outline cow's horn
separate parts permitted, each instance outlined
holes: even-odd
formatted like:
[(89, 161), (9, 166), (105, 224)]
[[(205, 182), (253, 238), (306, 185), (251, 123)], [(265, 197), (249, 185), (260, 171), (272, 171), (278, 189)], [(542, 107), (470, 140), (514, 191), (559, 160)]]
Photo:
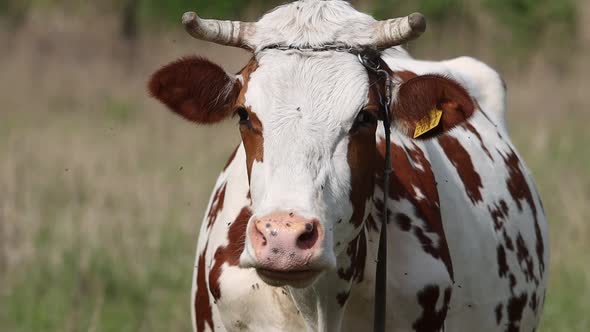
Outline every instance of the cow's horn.
[(195, 38), (224, 45), (244, 48), (250, 50), (254, 48), (250, 43), (254, 30), (254, 23), (208, 19), (203, 19), (193, 12), (188, 12), (183, 15), (182, 20), (186, 30), (189, 34)]
[(409, 15), (409, 16), (376, 22), (374, 26), (375, 32), (375, 47), (382, 49), (402, 44), (419, 37), (426, 29), (426, 19), (421, 13), (414, 13)]

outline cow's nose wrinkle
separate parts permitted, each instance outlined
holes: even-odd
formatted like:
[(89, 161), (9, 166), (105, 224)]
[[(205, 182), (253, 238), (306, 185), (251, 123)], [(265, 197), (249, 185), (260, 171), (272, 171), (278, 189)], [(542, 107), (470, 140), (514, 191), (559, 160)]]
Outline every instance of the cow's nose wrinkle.
[(297, 247), (301, 249), (308, 249), (313, 248), (317, 241), (319, 236), (318, 229), (311, 223), (306, 223), (304, 231), (297, 239)]

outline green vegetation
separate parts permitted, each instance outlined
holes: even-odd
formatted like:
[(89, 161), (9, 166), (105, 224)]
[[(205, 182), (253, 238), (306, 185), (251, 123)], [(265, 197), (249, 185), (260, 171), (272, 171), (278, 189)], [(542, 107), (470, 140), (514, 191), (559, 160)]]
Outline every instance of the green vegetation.
[[(21, 262), (16, 265), (8, 263), (10, 274), (0, 274), (0, 330), (15, 332), (46, 331), (190, 331), (190, 293), (196, 240), (201, 216), (218, 169), (222, 167), (233, 140), (219, 145), (222, 151), (196, 150), (191, 142), (210, 139), (211, 131), (196, 131), (188, 125), (175, 134), (173, 125), (163, 131), (159, 124), (159, 117), (128, 117), (129, 103), (106, 101), (97, 114), (63, 112), (58, 110), (43, 114), (30, 113), (3, 117), (3, 124), (20, 130), (4, 132), (0, 145), (0, 185), (3, 189), (0, 199), (0, 222), (10, 221), (0, 226), (18, 230), (4, 247), (13, 249), (8, 251), (0, 250), (0, 263), (11, 260), (11, 252), (16, 251), (27, 257), (13, 257)], [(174, 116), (166, 117), (168, 123), (174, 124)]]
[(524, 56), (546, 44), (546, 40), (558, 40), (562, 43), (570, 43), (575, 40), (578, 21), (576, 11), (582, 0), (476, 0), (420, 0), (416, 1), (406, 0), (376, 0), (373, 14), (379, 18), (388, 18), (394, 13), (404, 13), (416, 11), (423, 12), (428, 19), (433, 30), (448, 26), (463, 27), (475, 34), (481, 34), (483, 26), (478, 22), (483, 18), (490, 18), (497, 30), (492, 33), (503, 40), (499, 53), (506, 56), (517, 55)]
[(587, 314), (587, 310), (590, 306), (590, 270), (587, 265), (588, 244), (584, 244), (590, 236), (590, 207), (587, 203), (590, 198), (590, 175), (588, 171), (590, 163), (590, 156), (587, 152), (587, 147), (590, 142), (590, 132), (584, 128), (590, 119), (590, 113), (572, 112), (548, 115), (531, 120), (530, 114), (517, 114), (511, 118), (512, 137), (535, 176), (539, 190), (544, 200), (544, 205), (550, 224), (551, 256), (550, 286), (547, 295), (541, 331), (567, 332), (572, 331), (588, 331), (590, 327), (590, 318)]
[(219, 1), (197, 0), (174, 0), (166, 1), (146, 0), (140, 1), (140, 7), (144, 17), (154, 20), (176, 24), (184, 12), (191, 10), (196, 11), (204, 17), (213, 17), (223, 19), (236, 19), (242, 17), (247, 8), (253, 5), (256, 1), (249, 0), (237, 1), (231, 1), (225, 0)]
[(562, 0), (558, 1), (552, 0), (484, 0), (484, 5), (488, 8), (499, 23), (512, 33), (514, 44), (519, 45), (521, 49), (526, 49), (536, 45), (541, 42), (543, 38), (548, 38), (550, 33), (559, 38), (563, 42), (571, 41), (571, 36), (575, 33), (577, 21), (575, 0)]
[(468, 14), (465, 5), (466, 0), (421, 0), (417, 1), (403, 0), (376, 0), (373, 11), (374, 16), (380, 19), (386, 19), (400, 13), (413, 12), (417, 11), (423, 13), (431, 22), (444, 23), (454, 18), (463, 16)]
[[(558, 38), (562, 43), (574, 41), (578, 22), (576, 11), (582, 0), (420, 0), (359, 0), (354, 3), (365, 4), (376, 17), (381, 19), (414, 11), (419, 11), (425, 14), (434, 29), (444, 26), (462, 26), (477, 34), (481, 33), (479, 20), (487, 17), (494, 21), (498, 31), (491, 31), (503, 39), (502, 55), (527, 55), (531, 51), (539, 48), (547, 38)], [(21, 22), (29, 10), (38, 7), (46, 8), (61, 7), (74, 12), (87, 12), (91, 10), (97, 10), (104, 13), (118, 13), (127, 23), (138, 24), (145, 28), (154, 25), (163, 25), (178, 24), (180, 17), (185, 11), (194, 10), (204, 17), (213, 17), (221, 19), (253, 19), (283, 1), (277, 0), (221, 0), (217, 1), (201, 0), (127, 0), (123, 1), (107, 0), (95, 5), (71, 0), (0, 0), (0, 15), (11, 17), (13, 22)]]

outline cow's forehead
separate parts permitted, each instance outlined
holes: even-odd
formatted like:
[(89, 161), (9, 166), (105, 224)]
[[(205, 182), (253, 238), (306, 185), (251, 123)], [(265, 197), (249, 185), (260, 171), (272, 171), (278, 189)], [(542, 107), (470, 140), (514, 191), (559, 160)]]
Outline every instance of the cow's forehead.
[(260, 46), (276, 44), (283, 44), (295, 46), (304, 46), (308, 45), (317, 46), (332, 43), (336, 41), (352, 45), (366, 45), (371, 43), (374, 37), (371, 26), (376, 20), (372, 17), (356, 10), (346, 1), (296, 1), (276, 8), (262, 17), (256, 24), (256, 33), (252, 44)]
[(258, 68), (250, 75), (245, 98), (246, 106), (255, 112), (266, 128), (280, 126), (288, 122), (299, 125), (305, 130), (321, 124), (324, 131), (341, 130), (342, 126), (353, 121), (355, 114), (367, 103), (369, 84), (367, 71), (353, 54), (338, 52), (303, 53), (296, 51), (285, 51), (271, 50), (257, 56)]

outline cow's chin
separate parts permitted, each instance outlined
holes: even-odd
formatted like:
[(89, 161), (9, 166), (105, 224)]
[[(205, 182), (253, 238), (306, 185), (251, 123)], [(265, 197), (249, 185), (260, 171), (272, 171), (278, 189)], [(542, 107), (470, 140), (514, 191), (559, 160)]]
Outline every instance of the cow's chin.
[(316, 270), (300, 270), (284, 271), (272, 270), (261, 268), (257, 268), (256, 271), (259, 277), (266, 283), (271, 286), (277, 287), (288, 286), (296, 288), (305, 288), (311, 286), (319, 277), (322, 271)]

